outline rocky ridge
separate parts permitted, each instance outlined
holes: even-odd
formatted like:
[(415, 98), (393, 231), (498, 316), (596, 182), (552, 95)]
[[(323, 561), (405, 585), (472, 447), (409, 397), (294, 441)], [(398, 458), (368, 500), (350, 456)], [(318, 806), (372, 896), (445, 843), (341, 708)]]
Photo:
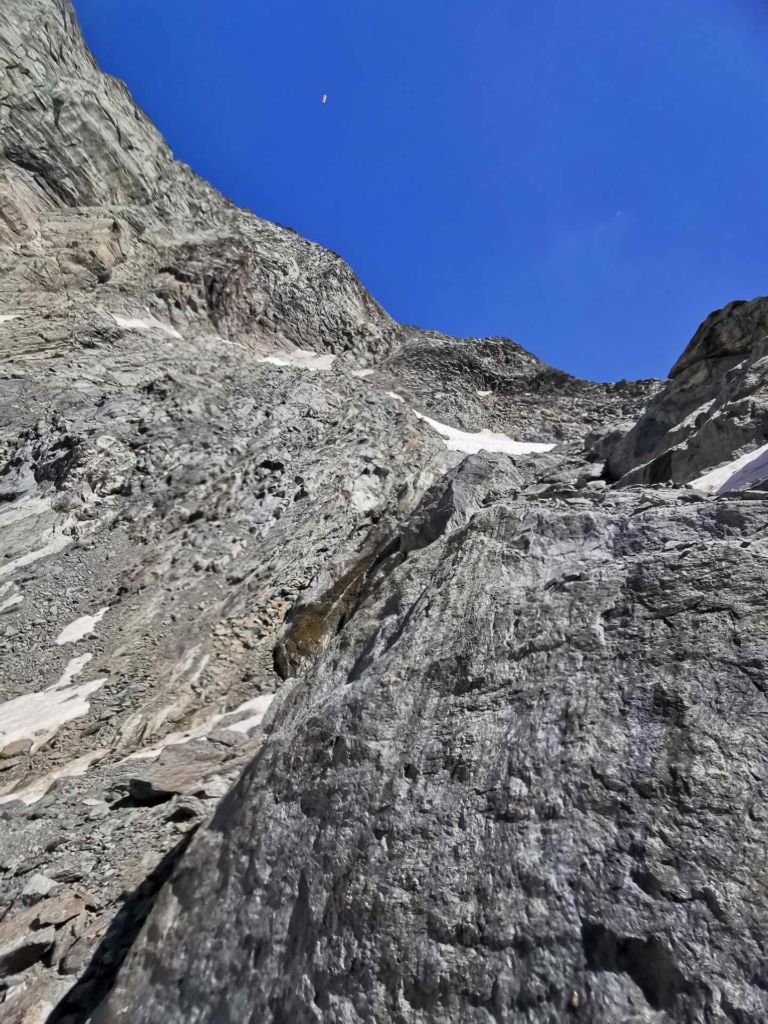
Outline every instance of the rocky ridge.
[(69, 0), (9, 0), (0, 12), (0, 741), (0, 1013), (2, 1021), (453, 1021), (762, 1021), (768, 1014), (760, 950), (768, 930), (764, 897), (765, 527), (762, 475), (765, 299), (729, 307), (707, 320), (665, 382), (591, 383), (557, 371), (505, 338), (456, 340), (394, 323), (336, 255), (232, 205), (177, 161), (122, 85), (101, 74), (83, 42)]
[(711, 315), (701, 326), (670, 372), (669, 383), (654, 398), (638, 421), (611, 451), (607, 466), (609, 477), (622, 483), (652, 484), (669, 481), (684, 483), (694, 481), (711, 468), (733, 460), (735, 456), (754, 451), (768, 442), (768, 407), (766, 403), (765, 381), (768, 368), (768, 299), (759, 298), (749, 302), (735, 302)]

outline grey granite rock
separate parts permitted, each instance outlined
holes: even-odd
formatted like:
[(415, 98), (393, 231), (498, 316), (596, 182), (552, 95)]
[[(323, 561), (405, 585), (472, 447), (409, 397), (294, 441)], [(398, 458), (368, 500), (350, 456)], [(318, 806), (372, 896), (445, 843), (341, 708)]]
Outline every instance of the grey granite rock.
[(761, 298), (748, 302), (735, 302), (711, 315), (702, 325), (670, 372), (670, 379), (656, 395), (636, 424), (609, 452), (608, 471), (610, 477), (623, 483), (654, 484), (669, 481), (679, 484), (695, 480), (707, 471), (764, 445), (768, 440), (768, 299)]
[(766, 811), (764, 797), (768, 756), (764, 726), (767, 646), (764, 587), (768, 558), (766, 503), (699, 499), (684, 491), (527, 494), (493, 457), (472, 457), (480, 508), (469, 518), (415, 517), (426, 546), (384, 558), (337, 640), (284, 695), (256, 760), (220, 807), (165, 890), (99, 1021), (177, 1022), (304, 1021), (566, 1021), (763, 1021), (768, 1014), (764, 975)]
[[(232, 205), (178, 162), (123, 85), (101, 74), (83, 41), (69, 0), (6, 0), (0, 11), (0, 942), (0, 1019), (23, 1022), (358, 1022), (763, 1021), (768, 1015), (762, 950), (768, 936), (765, 895), (766, 502), (760, 485), (715, 498), (679, 485), (764, 445), (765, 299), (728, 308), (706, 322), (668, 380), (595, 384), (564, 375), (506, 339), (454, 339), (394, 323), (337, 255)], [(550, 452), (509, 447), (508, 440), (551, 444)], [(514, 453), (464, 456), (486, 444)]]

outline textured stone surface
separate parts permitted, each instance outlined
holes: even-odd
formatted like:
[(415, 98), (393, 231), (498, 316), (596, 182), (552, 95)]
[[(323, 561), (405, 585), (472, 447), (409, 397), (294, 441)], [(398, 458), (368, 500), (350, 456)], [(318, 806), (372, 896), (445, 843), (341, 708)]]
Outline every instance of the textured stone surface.
[(710, 316), (702, 325), (670, 372), (670, 379), (651, 402), (636, 424), (609, 453), (608, 474), (624, 483), (656, 484), (670, 481), (678, 484), (692, 481), (711, 469), (768, 443), (768, 299), (760, 298), (749, 302), (735, 302)]
[(400, 347), (380, 364), (370, 382), (390, 387), (438, 421), (449, 421), (471, 432), (488, 427), (519, 437), (533, 437), (558, 443), (604, 434), (609, 427), (631, 427), (660, 383), (652, 380), (603, 384), (581, 380), (542, 362), (526, 350), (504, 338), (472, 339), (469, 343), (457, 344), (457, 340), (436, 332), (405, 329)]
[[(765, 1021), (766, 747), (765, 501), (760, 483), (714, 499), (681, 485), (764, 444), (765, 300), (731, 306), (707, 320), (663, 386), (655, 381), (592, 384), (557, 371), (505, 338), (458, 340), (394, 323), (336, 255), (230, 204), (174, 158), (122, 84), (101, 75), (81, 39), (69, 0), (6, 0), (0, 11), (0, 931), (0, 1020), (56, 1022), (353, 1022)], [(549, 454), (462, 456), (419, 416), (474, 434), (484, 431), (556, 445)]]
[(768, 1013), (763, 945), (768, 929), (766, 898), (766, 658), (768, 646), (764, 585), (768, 559), (765, 504), (734, 500), (707, 501), (677, 490), (635, 495), (585, 490), (503, 496), (505, 473), (496, 460), (474, 456), (477, 512), (441, 527), (431, 516), (419, 527), (426, 546), (384, 560), (335, 645), (285, 695), (260, 754), (195, 845), (162, 898), (108, 1008), (95, 1019), (150, 1021), (566, 1020), (578, 1003), (589, 1021), (763, 1020)]

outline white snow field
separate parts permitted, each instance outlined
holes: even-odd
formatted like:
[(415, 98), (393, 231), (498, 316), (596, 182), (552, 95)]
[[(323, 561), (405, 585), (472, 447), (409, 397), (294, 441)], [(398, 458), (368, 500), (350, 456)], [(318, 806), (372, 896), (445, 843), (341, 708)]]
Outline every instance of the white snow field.
[(254, 713), (244, 719), (230, 723), (225, 722), (222, 726), (225, 730), (246, 734), (261, 724), (274, 698), (275, 694), (265, 694), (244, 703), (224, 718), (229, 719), (234, 715), (249, 711)]
[(101, 688), (107, 680), (106, 677), (79, 684), (72, 684), (75, 677), (80, 674), (92, 655), (87, 654), (71, 660), (66, 667), (62, 676), (56, 684), (40, 692), (22, 695), (0, 705), (0, 753), (18, 742), (30, 742), (30, 753), (38, 750), (48, 742), (64, 724), (87, 714), (90, 709), (89, 697)]
[(713, 494), (721, 494), (759, 482), (768, 478), (768, 443), (763, 446), (710, 471), (690, 483), (691, 487)]
[[(413, 409), (416, 417), (425, 422), (442, 437), (447, 449), (468, 454), (475, 454), (481, 451), (494, 452), (515, 455), (550, 452), (556, 445), (550, 443), (517, 441), (505, 435), (486, 430), (473, 433), (460, 430), (435, 420)], [(404, 402), (403, 397), (395, 392), (386, 390), (386, 395), (395, 401)]]
[(169, 325), (165, 324), (151, 316), (146, 319), (138, 317), (124, 317), (120, 315), (112, 313), (112, 317), (118, 325), (130, 330), (138, 330), (145, 331), (160, 330), (168, 336), (177, 340), (183, 340), (181, 334)]
[(505, 435), (484, 430), (475, 433), (467, 432), (448, 426), (417, 412), (414, 414), (442, 436), (448, 449), (468, 454), (475, 454), (482, 450), (513, 455), (550, 452), (556, 445), (550, 443), (517, 441)]
[(86, 754), (42, 776), (23, 786), (9, 789), (4, 793), (0, 794), (0, 804), (6, 803), (18, 800), (29, 806), (41, 799), (55, 782), (60, 779), (80, 777), (85, 774), (93, 764), (101, 760), (110, 752), (106, 749), (100, 749)]
[(55, 641), (57, 645), (62, 645), (70, 643), (75, 643), (82, 639), (87, 635), (93, 632), (98, 623), (100, 622), (109, 610), (109, 606), (105, 606), (93, 615), (88, 615), (80, 617), (64, 628)]
[(336, 358), (334, 354), (319, 354), (311, 350), (296, 349), (292, 351), (276, 353), (263, 358), (258, 361), (282, 367), (291, 367), (316, 371), (329, 370)]

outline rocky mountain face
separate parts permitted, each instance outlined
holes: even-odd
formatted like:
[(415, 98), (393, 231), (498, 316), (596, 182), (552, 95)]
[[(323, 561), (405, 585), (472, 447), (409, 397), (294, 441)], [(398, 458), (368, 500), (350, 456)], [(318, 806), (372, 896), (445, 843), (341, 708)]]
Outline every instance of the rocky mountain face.
[(764, 589), (768, 559), (768, 299), (732, 305), (708, 318), (664, 382), (594, 384), (557, 371), (505, 338), (459, 340), (393, 322), (338, 256), (232, 205), (177, 161), (122, 85), (101, 74), (83, 42), (69, 0), (4, 0), (0, 15), (0, 1022), (176, 1024), (530, 1022), (762, 1022), (768, 1019), (768, 803), (768, 622)]
[(609, 454), (608, 477), (623, 483), (655, 484), (670, 481), (678, 484), (694, 481), (712, 467), (732, 461), (735, 454), (748, 454), (768, 441), (768, 394), (765, 389), (768, 372), (768, 299), (760, 298), (750, 302), (735, 302), (711, 315), (702, 325), (671, 371), (668, 383), (655, 397), (644, 414)]

